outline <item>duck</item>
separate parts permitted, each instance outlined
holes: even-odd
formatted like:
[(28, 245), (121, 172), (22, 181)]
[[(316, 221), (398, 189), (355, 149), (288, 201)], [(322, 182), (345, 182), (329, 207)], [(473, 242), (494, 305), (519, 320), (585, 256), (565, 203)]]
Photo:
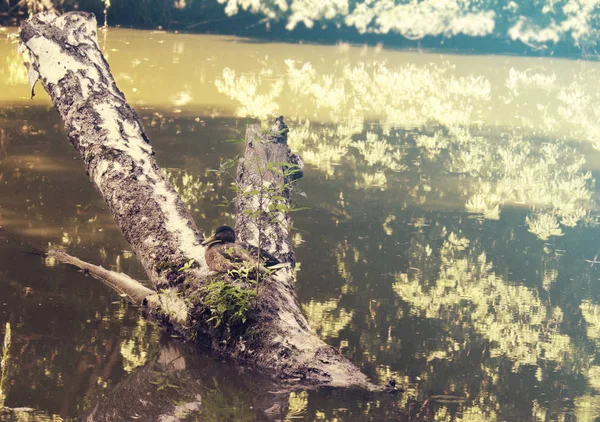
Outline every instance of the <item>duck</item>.
[[(213, 271), (220, 273), (226, 273), (232, 270), (237, 270), (244, 266), (248, 268), (256, 268), (258, 259), (258, 248), (236, 242), (236, 235), (234, 230), (228, 226), (224, 225), (218, 227), (212, 236), (205, 240), (202, 245), (207, 246), (205, 257), (208, 267)], [(279, 260), (261, 250), (261, 256), (263, 263), (258, 264), (258, 268), (261, 273), (267, 273), (274, 266), (278, 266)]]

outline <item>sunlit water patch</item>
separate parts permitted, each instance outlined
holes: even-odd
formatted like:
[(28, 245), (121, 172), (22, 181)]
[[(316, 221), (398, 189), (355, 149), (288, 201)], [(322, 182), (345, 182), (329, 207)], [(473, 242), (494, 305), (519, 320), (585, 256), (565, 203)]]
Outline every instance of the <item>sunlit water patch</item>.
[(80, 257), (143, 280), (144, 273), (88, 180), (83, 165), (65, 137), (60, 120), (39, 86), (33, 102), (12, 39), (0, 40), (0, 132), (0, 327), (12, 323), (13, 355), (4, 388), (7, 407), (29, 406), (47, 414), (74, 417), (118, 405), (112, 399), (126, 388), (178, 405), (183, 416), (203, 415), (208, 420), (280, 418), (314, 420), (416, 419), (435, 420), (542, 420), (574, 417), (592, 419), (600, 416), (598, 350), (600, 334), (599, 242), (596, 180), (600, 167), (598, 115), (600, 111), (596, 63), (490, 56), (473, 57), (397, 52), (368, 47), (333, 47), (256, 43), (250, 40), (109, 29), (99, 39), (119, 85), (141, 117), (159, 161), (204, 231), (233, 220), (231, 210), (215, 206), (231, 194), (228, 180), (209, 170), (242, 151), (238, 143), (248, 122), (283, 114), (291, 128), (290, 145), (307, 163), (299, 204), (311, 208), (296, 214), (293, 241), (299, 262), (298, 289), (302, 308), (316, 332), (380, 383), (394, 378), (407, 389), (403, 394), (378, 396), (354, 391), (304, 391), (255, 399), (255, 377), (226, 372), (217, 360), (203, 366), (197, 360), (198, 349), (180, 348), (176, 339), (159, 338), (159, 331), (97, 281), (36, 254), (49, 243), (62, 245)]

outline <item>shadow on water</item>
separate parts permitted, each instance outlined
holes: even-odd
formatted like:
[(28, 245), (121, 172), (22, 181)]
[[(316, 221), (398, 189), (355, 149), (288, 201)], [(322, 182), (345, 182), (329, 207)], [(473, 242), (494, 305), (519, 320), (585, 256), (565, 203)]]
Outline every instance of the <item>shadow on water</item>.
[(261, 375), (237, 365), (230, 364), (211, 357), (209, 352), (190, 345), (183, 344), (167, 337), (162, 336), (158, 349), (144, 366), (136, 368), (104, 396), (92, 405), (88, 413), (80, 419), (85, 420), (106, 421), (140, 419), (145, 420), (162, 420), (166, 419), (179, 420), (201, 416), (202, 420), (227, 421), (238, 421), (271, 419), (282, 420), (287, 412), (290, 392), (261, 377)]
[[(312, 420), (502, 420), (591, 419), (600, 416), (598, 349), (600, 318), (598, 215), (596, 177), (600, 168), (596, 64), (522, 58), (445, 56), (378, 51), (347, 46), (331, 47), (260, 45), (255, 50), (221, 38), (111, 30), (102, 43), (119, 83), (140, 114), (158, 159), (204, 231), (233, 221), (231, 211), (213, 206), (229, 193), (229, 181), (208, 170), (241, 152), (239, 145), (223, 141), (242, 137), (248, 122), (284, 113), (291, 128), (290, 143), (307, 164), (299, 205), (311, 208), (294, 216), (293, 241), (300, 266), (297, 287), (301, 306), (314, 330), (380, 384), (393, 377), (407, 391), (394, 397), (342, 390), (297, 391), (271, 395), (262, 391), (275, 391), (250, 370), (243, 372), (166, 337), (102, 284), (78, 272), (29, 253), (50, 243), (65, 245), (74, 255), (141, 279), (143, 271), (85, 176), (82, 163), (69, 145), (57, 116), (40, 94), (34, 103), (20, 99), (28, 91), (11, 57), (0, 71), (6, 86), (0, 112), (0, 328), (11, 322), (13, 341), (6, 406), (27, 406), (69, 419), (93, 413), (99, 419), (112, 411), (154, 415), (158, 405), (193, 420), (261, 419), (265, 417)], [(149, 395), (153, 400), (117, 405), (119, 398)], [(200, 58), (187, 53), (202, 44), (206, 55)], [(164, 74), (171, 74), (172, 86), (165, 87)]]
[[(400, 397), (386, 393), (369, 393), (357, 390), (349, 390), (340, 395), (339, 391), (328, 389), (317, 391), (295, 391), (287, 386), (267, 380), (250, 368), (246, 368), (210, 357), (210, 352), (163, 337), (157, 352), (145, 366), (136, 368), (106, 395), (93, 404), (90, 411), (80, 420), (108, 421), (136, 419), (149, 420), (164, 420), (170, 418), (175, 420), (238, 421), (303, 419), (312, 420), (322, 414), (328, 419), (342, 414), (346, 420), (364, 420), (366, 407), (376, 399), (382, 402), (382, 408), (370, 415), (374, 420), (408, 420), (399, 406)], [(346, 407), (323, 412), (327, 401), (345, 400)]]

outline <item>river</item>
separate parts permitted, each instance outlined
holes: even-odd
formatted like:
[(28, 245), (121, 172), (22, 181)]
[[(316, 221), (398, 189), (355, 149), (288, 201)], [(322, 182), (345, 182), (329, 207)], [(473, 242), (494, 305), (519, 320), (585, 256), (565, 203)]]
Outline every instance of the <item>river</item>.
[[(40, 84), (32, 101), (12, 30), (0, 31), (0, 110), (0, 328), (10, 322), (12, 338), (5, 382), (0, 387), (0, 398), (7, 407), (33, 407), (41, 418), (76, 418), (103, 407), (146, 369), (150, 379), (148, 400), (158, 400), (166, 390), (183, 390), (191, 376), (201, 387), (202, 405), (182, 407), (180, 418), (192, 420), (263, 420), (267, 417), (309, 421), (420, 420), (466, 421), (593, 420), (600, 417), (600, 248), (596, 181), (600, 167), (600, 118), (599, 63), (563, 59), (484, 55), (454, 55), (428, 51), (394, 51), (381, 46), (284, 44), (232, 37), (181, 34), (113, 28), (99, 32), (99, 41), (121, 90), (141, 117), (159, 163), (166, 170), (203, 231), (233, 222), (232, 209), (216, 207), (223, 196), (231, 196), (226, 179), (211, 170), (242, 151), (240, 145), (229, 140), (243, 138), (246, 124), (284, 114), (290, 129), (290, 146), (307, 162), (297, 206), (310, 208), (294, 214), (293, 240), (299, 264), (297, 288), (301, 305), (315, 331), (380, 384), (393, 377), (407, 391), (392, 396), (341, 390), (300, 391), (271, 399), (250, 369), (244, 371), (164, 334), (99, 281), (35, 253), (41, 248), (56, 243), (81, 258), (143, 280), (143, 271), (86, 176), (84, 166), (68, 142), (61, 121)], [(173, 353), (185, 362), (185, 382), (159, 364)], [(186, 391), (177, 392), (184, 403)]]

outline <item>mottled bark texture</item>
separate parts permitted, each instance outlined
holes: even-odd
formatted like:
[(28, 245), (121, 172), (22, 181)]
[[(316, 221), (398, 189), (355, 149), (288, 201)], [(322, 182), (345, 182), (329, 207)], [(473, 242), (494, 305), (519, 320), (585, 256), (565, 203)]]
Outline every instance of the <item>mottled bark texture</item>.
[[(199, 232), (186, 207), (154, 160), (154, 154), (137, 115), (127, 103), (122, 92), (118, 89), (97, 43), (96, 22), (92, 14), (71, 13), (60, 16), (46, 12), (36, 16), (21, 26), (21, 50), (26, 57), (32, 85), (39, 78), (64, 121), (69, 139), (84, 160), (91, 181), (103, 197), (115, 220), (145, 269), (153, 289), (147, 289), (138, 282), (120, 275), (89, 265), (85, 268), (93, 274), (106, 280), (117, 290), (145, 306), (148, 312), (166, 327), (189, 339), (204, 343), (230, 357), (253, 363), (275, 378), (312, 385), (373, 387), (356, 367), (320, 339), (310, 328), (300, 309), (294, 288), (294, 257), (289, 238), (289, 215), (283, 208), (278, 219), (266, 221), (260, 247), (288, 264), (260, 282), (254, 310), (245, 323), (234, 326), (223, 324), (217, 327), (210, 322), (211, 310), (205, 305), (206, 291), (219, 276), (210, 273), (204, 258), (203, 235)], [(281, 184), (287, 181), (272, 165), (270, 172), (258, 177), (256, 171), (269, 162), (298, 164), (298, 158), (291, 154), (286, 143), (286, 129), (281, 117), (270, 130), (263, 131), (252, 125), (248, 130), (245, 156), (238, 170), (238, 183), (245, 189), (260, 189), (258, 183)], [(257, 229), (245, 219), (245, 212), (267, 204), (241, 197), (236, 206), (238, 232), (242, 240), (258, 246)], [(276, 200), (283, 204), (291, 203), (291, 191), (286, 188)], [(82, 267), (82, 263), (55, 252), (57, 258)], [(193, 259), (191, 267), (183, 267)]]
[(154, 286), (158, 289), (180, 283), (182, 276), (177, 270), (192, 258), (196, 261), (194, 268), (199, 272), (206, 272), (202, 234), (197, 229), (187, 209), (154, 159), (154, 154), (135, 111), (128, 105), (122, 92), (118, 89), (97, 43), (96, 21), (92, 14), (70, 13), (57, 17), (53, 12), (39, 15), (21, 25), (21, 50), (28, 54), (31, 82), (38, 76), (60, 114), (65, 124), (69, 139), (84, 160), (91, 181), (101, 194), (125, 237), (132, 247)]
[[(277, 209), (270, 211), (268, 206), (280, 204), (284, 209), (292, 205), (291, 185), (293, 181), (302, 177), (303, 161), (297, 156), (292, 154), (287, 144), (287, 134), (289, 130), (281, 115), (269, 130), (263, 130), (256, 124), (247, 128), (244, 157), (240, 161), (237, 172), (237, 186), (241, 192), (256, 190), (264, 192), (250, 196), (238, 195), (236, 202), (236, 231), (241, 241), (253, 245), (259, 245), (259, 228), (255, 218), (250, 216), (257, 210), (262, 214), (260, 219), (261, 229), (260, 244), (262, 249), (283, 263), (289, 263), (293, 268), (295, 260), (289, 234), (291, 219), (289, 212), (277, 212)], [(269, 163), (275, 164), (269, 171)]]

